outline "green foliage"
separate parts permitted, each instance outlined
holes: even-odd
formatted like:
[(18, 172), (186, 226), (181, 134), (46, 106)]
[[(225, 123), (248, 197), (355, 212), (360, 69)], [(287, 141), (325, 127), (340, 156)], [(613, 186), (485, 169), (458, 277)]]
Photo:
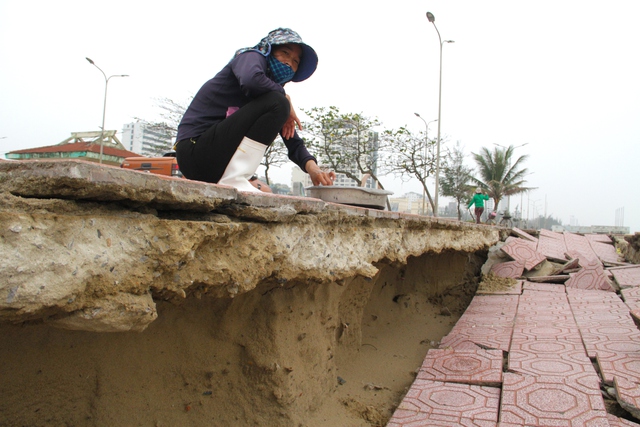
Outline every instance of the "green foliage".
[(478, 185), (486, 189), (487, 193), (494, 201), (494, 212), (498, 209), (499, 202), (506, 196), (518, 194), (532, 189), (524, 186), (525, 182), (524, 177), (527, 173), (527, 169), (518, 169), (527, 159), (528, 155), (520, 156), (512, 165), (512, 158), (514, 150), (513, 145), (506, 148), (495, 147), (492, 153), (489, 149), (483, 147), (479, 154), (473, 153), (473, 156), (478, 168), (479, 176), (472, 178)]
[(472, 187), (469, 183), (472, 178), (472, 169), (464, 165), (464, 151), (459, 141), (454, 148), (446, 153), (446, 163), (442, 170), (443, 174), (440, 178), (440, 189), (442, 195), (451, 197), (455, 199), (457, 203), (457, 212), (458, 220), (462, 220), (461, 204), (465, 204), (472, 192)]
[(378, 179), (378, 160), (380, 153), (384, 149), (380, 145), (379, 135), (374, 129), (382, 124), (375, 118), (370, 118), (358, 113), (341, 113), (337, 107), (315, 107), (309, 110), (302, 110), (312, 121), (305, 124), (305, 129), (303, 133), (307, 147), (316, 155), (321, 165), (331, 168), (335, 173), (340, 173), (359, 183), (364, 175), (369, 174), (383, 188)]

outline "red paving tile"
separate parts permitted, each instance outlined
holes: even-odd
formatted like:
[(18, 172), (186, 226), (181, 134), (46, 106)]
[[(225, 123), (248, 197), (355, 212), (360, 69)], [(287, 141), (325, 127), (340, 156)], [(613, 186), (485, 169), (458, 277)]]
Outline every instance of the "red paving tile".
[(500, 423), (510, 423), (523, 426), (609, 426), (603, 400), (600, 393), (597, 378), (592, 375), (587, 375), (581, 378), (569, 379), (560, 377), (544, 376), (539, 377), (506, 373), (503, 377), (503, 387), (500, 410)]
[(637, 383), (626, 380), (625, 378), (616, 376), (614, 379), (614, 386), (616, 390), (616, 398), (619, 404), (626, 410), (636, 417), (640, 417), (640, 387)]
[(537, 243), (539, 239), (522, 230), (516, 227), (513, 227), (511, 231), (518, 236), (526, 240), (533, 241), (531, 242)]
[(568, 253), (576, 253), (580, 254), (581, 260), (585, 258), (590, 260), (600, 262), (596, 253), (593, 249), (590, 242), (586, 237), (574, 233), (564, 232), (563, 236)]
[(610, 427), (640, 427), (640, 424), (623, 419), (610, 414), (607, 414), (607, 419), (609, 423)]
[(440, 348), (460, 348), (460, 344), (468, 348), (467, 342), (472, 342), (485, 349), (495, 349), (508, 351), (511, 340), (511, 336), (513, 331), (512, 327), (504, 327), (500, 326), (494, 327), (486, 326), (468, 327), (464, 326), (460, 327), (456, 325), (449, 334), (442, 339), (440, 344)]
[(534, 376), (560, 376), (567, 378), (589, 374), (593, 375), (596, 380), (598, 380), (597, 374), (591, 362), (586, 355), (584, 349), (580, 348), (572, 352), (565, 352), (557, 354), (549, 353), (535, 353), (526, 351), (510, 350), (508, 358), (508, 369), (514, 372)]
[(634, 267), (618, 268), (610, 270), (615, 280), (620, 287), (621, 288), (625, 288), (636, 287), (640, 286), (640, 266), (636, 266)]
[(510, 240), (508, 239), (506, 244), (501, 247), (501, 250), (507, 254), (516, 261), (519, 261), (524, 264), (524, 268), (530, 271), (547, 259), (542, 253), (541, 253), (536, 250), (537, 244), (533, 242), (522, 239), (514, 239)]
[(416, 379), (412, 387), (407, 393), (389, 422), (387, 426), (391, 427), (420, 426), (495, 426), (497, 422), (500, 394), (500, 388), (450, 383), (435, 381)]
[(545, 323), (536, 325), (524, 324), (517, 324), (514, 326), (512, 339), (515, 341), (538, 340), (550, 340), (565, 341), (577, 343), (581, 343), (582, 339), (580, 332), (575, 323), (573, 325), (565, 326), (559, 322), (558, 323), (552, 324)]
[(612, 243), (608, 243), (610, 244), (593, 241), (589, 241), (590, 244), (593, 250), (601, 261), (604, 262), (616, 264), (620, 262), (620, 258), (617, 253), (615, 248)]
[(619, 353), (608, 357), (603, 353), (597, 353), (596, 360), (597, 360), (598, 368), (605, 383), (609, 385), (613, 385), (614, 377), (621, 377), (640, 384), (640, 353)]
[(600, 234), (585, 234), (585, 237), (590, 241), (592, 241), (604, 243), (609, 243), (609, 244), (613, 243), (611, 239), (611, 238), (606, 235)]
[(588, 290), (601, 290), (615, 292), (615, 290), (610, 283), (608, 277), (605, 275), (604, 270), (601, 266), (590, 268), (583, 268), (577, 273), (569, 273), (570, 278), (565, 282), (565, 286), (570, 289), (570, 287)]
[(523, 291), (535, 291), (550, 292), (554, 292), (565, 293), (565, 287), (563, 284), (545, 283), (537, 283), (526, 281), (523, 284)]
[(478, 348), (472, 350), (430, 349), (419, 371), (417, 378), (420, 379), (476, 385), (495, 386), (500, 386), (502, 381), (503, 353), (499, 350), (485, 350)]
[(631, 300), (640, 299), (640, 287), (629, 287), (625, 288), (622, 288), (620, 291), (622, 298), (626, 303), (628, 301), (626, 300)]
[(499, 277), (516, 279), (522, 277), (524, 270), (524, 263), (521, 261), (508, 261), (506, 262), (499, 263), (492, 265), (490, 272), (494, 274)]
[(552, 237), (545, 235), (541, 232), (538, 242), (537, 251), (541, 253), (552, 260), (556, 260), (565, 262), (567, 259), (565, 255), (567, 249), (562, 235), (557, 235), (560, 237)]
[[(639, 425), (606, 413), (600, 390), (600, 375), (604, 384), (617, 386), (622, 405), (631, 410), (640, 405), (640, 333), (629, 311), (634, 308), (640, 309), (640, 266), (603, 269), (601, 259), (612, 262), (610, 250), (613, 246), (601, 237), (581, 236), (541, 231), (537, 249), (548, 257), (558, 256), (560, 261), (574, 256), (582, 268), (564, 284), (521, 282), (521, 293), (476, 295), (469, 306), (449, 334), (442, 339), (439, 349), (430, 350), (419, 371), (417, 379), (391, 420), (388, 426), (536, 426), (629, 426)], [(522, 271), (514, 271), (513, 262), (521, 269), (532, 266), (533, 244), (510, 237), (503, 249), (518, 261), (493, 265), (505, 274), (521, 276)], [(614, 279), (626, 285), (617, 296), (611, 284)], [(508, 355), (507, 366), (503, 367), (502, 353)], [(497, 396), (502, 376), (502, 395)]]

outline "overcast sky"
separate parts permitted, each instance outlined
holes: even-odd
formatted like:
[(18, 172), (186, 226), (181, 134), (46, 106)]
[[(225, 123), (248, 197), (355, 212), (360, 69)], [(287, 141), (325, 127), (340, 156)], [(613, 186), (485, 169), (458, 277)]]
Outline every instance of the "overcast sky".
[[(574, 220), (581, 225), (615, 225), (616, 210), (624, 207), (624, 225), (640, 232), (640, 203), (637, 174), (640, 167), (640, 2), (631, 0), (477, 1), (315, 1), (281, 2), (184, 0), (179, 2), (137, 1), (52, 1), (0, 0), (0, 156), (12, 150), (56, 144), (69, 137), (71, 132), (99, 130), (103, 113), (104, 76), (84, 59), (89, 56), (107, 75), (127, 74), (131, 77), (109, 79), (105, 128), (119, 130), (137, 117), (149, 120), (160, 119), (156, 98), (169, 98), (183, 103), (228, 62), (236, 49), (254, 45), (271, 30), (281, 26), (293, 28), (318, 52), (320, 60), (316, 73), (306, 81), (285, 86), (298, 108), (338, 106), (343, 112), (361, 113), (380, 119), (386, 129), (406, 125), (417, 133), (426, 127), (413, 113), (417, 112), (429, 122), (438, 118), (439, 40), (435, 29), (424, 14), (432, 12), (443, 40), (456, 41), (443, 47), (441, 135), (450, 146), (459, 140), (469, 155), (484, 147), (528, 145), (515, 149), (517, 155), (529, 154), (527, 185), (538, 188), (527, 196), (512, 198), (511, 207), (522, 203), (525, 215), (550, 214), (567, 224)], [(398, 194), (421, 189), (414, 183), (400, 183), (389, 176), (384, 185)], [(429, 128), (430, 138), (438, 133), (435, 121)], [(277, 179), (288, 182), (288, 168)]]

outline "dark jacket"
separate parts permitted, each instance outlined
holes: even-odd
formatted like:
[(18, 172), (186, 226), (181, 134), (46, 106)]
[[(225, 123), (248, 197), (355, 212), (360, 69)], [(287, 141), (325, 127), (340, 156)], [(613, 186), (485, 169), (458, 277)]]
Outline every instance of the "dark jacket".
[[(214, 124), (224, 120), (230, 107), (242, 107), (258, 96), (271, 91), (285, 93), (283, 87), (267, 77), (267, 58), (258, 51), (247, 51), (236, 56), (214, 77), (205, 83), (197, 93), (184, 115), (178, 128), (177, 141), (198, 137)], [(307, 150), (303, 141), (296, 132), (293, 138), (287, 140), (283, 140), (288, 150), (288, 157), (304, 171), (306, 162), (311, 159), (316, 160)]]

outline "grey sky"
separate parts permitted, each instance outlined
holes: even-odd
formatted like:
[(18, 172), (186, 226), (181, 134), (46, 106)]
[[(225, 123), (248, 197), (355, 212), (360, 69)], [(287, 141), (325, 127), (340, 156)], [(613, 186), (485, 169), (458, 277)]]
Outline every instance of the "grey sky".
[[(320, 61), (316, 74), (306, 82), (286, 86), (297, 108), (337, 105), (341, 110), (378, 117), (388, 129), (405, 125), (417, 132), (424, 129), (424, 123), (412, 114), (418, 111), (428, 122), (437, 118), (439, 47), (436, 31), (426, 18), (426, 10), (434, 13), (442, 38), (456, 41), (443, 47), (442, 135), (451, 145), (459, 140), (468, 154), (487, 147), (528, 144), (515, 152), (528, 155), (529, 185), (538, 189), (522, 199), (526, 213), (548, 213), (568, 224), (572, 216), (582, 225), (614, 225), (616, 209), (624, 207), (626, 226), (640, 232), (640, 203), (633, 185), (640, 158), (640, 65), (638, 58), (640, 2), (619, 0), (599, 1), (404, 1), (389, 2), (351, 1), (300, 1), (279, 12), (268, 2), (206, 2), (189, 0), (173, 3), (142, 1), (34, 1), (0, 0), (0, 94), (0, 152), (58, 143), (75, 131), (99, 130), (104, 92), (104, 76), (84, 59), (89, 56), (107, 75), (130, 74), (128, 78), (112, 78), (109, 83), (106, 128), (120, 130), (135, 117), (158, 119), (154, 98), (188, 99), (229, 60), (236, 48), (254, 45), (270, 30), (280, 26), (294, 28), (318, 53)], [(390, 176), (384, 185), (397, 193), (421, 190), (417, 184), (394, 182)], [(437, 123), (430, 124), (429, 135), (436, 135)]]

